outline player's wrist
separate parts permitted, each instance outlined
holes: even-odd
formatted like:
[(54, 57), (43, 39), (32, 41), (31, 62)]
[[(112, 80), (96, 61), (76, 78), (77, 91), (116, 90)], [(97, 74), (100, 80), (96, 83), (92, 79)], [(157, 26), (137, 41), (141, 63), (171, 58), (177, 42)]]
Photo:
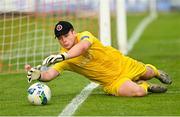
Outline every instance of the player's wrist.
[(41, 72), (38, 79), (36, 80), (41, 81), (42, 81), (41, 74)]
[(61, 55), (64, 61), (65, 60), (69, 58), (67, 53), (65, 52), (63, 53), (61, 53)]

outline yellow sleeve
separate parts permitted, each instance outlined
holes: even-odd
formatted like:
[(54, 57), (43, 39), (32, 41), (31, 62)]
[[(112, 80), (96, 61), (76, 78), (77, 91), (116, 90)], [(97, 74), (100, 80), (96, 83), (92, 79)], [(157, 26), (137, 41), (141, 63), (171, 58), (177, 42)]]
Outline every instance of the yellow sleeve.
[(62, 62), (57, 63), (51, 67), (60, 73), (64, 70), (68, 70), (69, 68), (69, 66), (67, 62), (66, 61), (62, 61)]
[(67, 50), (65, 48), (61, 47), (60, 49), (60, 53), (67, 52)]
[(94, 36), (90, 33), (91, 32), (85, 31), (83, 32), (79, 35), (80, 41), (83, 40), (87, 40), (88, 41), (92, 44), (94, 42), (93, 38), (94, 40)]

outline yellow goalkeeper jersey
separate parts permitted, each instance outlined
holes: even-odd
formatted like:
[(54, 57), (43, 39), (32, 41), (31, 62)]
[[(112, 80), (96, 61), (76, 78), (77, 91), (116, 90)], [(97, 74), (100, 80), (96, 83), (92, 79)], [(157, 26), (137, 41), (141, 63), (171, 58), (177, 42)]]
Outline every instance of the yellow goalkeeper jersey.
[[(83, 31), (85, 32), (77, 33), (77, 38), (78, 42), (82, 40), (86, 40), (90, 42), (92, 44), (91, 45), (85, 53), (77, 57), (70, 59), (57, 63), (53, 66), (52, 67), (60, 73), (64, 70), (67, 70), (75, 72), (83, 75), (89, 79), (102, 85), (108, 85), (122, 76), (131, 78), (132, 77), (136, 77), (139, 73), (140, 71), (142, 74), (142, 70), (146, 70), (134, 64), (141, 64), (142, 67), (145, 65), (143, 64), (123, 55), (122, 54), (121, 52), (109, 46), (105, 46), (94, 36), (89, 32), (87, 31)], [(67, 49), (61, 48), (60, 52), (68, 51), (66, 50)]]

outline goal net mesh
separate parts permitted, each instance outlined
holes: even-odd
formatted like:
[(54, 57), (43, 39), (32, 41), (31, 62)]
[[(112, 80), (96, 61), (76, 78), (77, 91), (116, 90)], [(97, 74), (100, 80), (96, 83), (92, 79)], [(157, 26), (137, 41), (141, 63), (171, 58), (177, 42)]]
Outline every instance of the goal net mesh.
[[(72, 22), (76, 31), (78, 32), (86, 30), (91, 31), (94, 35), (98, 36), (99, 32), (98, 15), (99, 11), (98, 4), (98, 0), (88, 0), (90, 1), (84, 0), (1, 0), (0, 5), (0, 73), (5, 73), (18, 72), (24, 69), (24, 64), (30, 64), (33, 66), (40, 64), (45, 57), (53, 53), (58, 53), (60, 47), (57, 41), (54, 37), (54, 27), (56, 23), (60, 20), (66, 20)], [(95, 2), (92, 5), (91, 2)]]

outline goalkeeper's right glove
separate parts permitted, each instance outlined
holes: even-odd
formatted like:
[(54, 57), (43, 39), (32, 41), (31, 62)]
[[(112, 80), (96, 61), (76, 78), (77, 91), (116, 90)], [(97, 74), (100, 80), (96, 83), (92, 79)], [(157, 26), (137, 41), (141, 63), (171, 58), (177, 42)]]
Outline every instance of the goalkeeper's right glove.
[(32, 80), (39, 80), (41, 76), (41, 70), (40, 72), (41, 65), (39, 65), (36, 67), (31, 68), (28, 72), (27, 79), (28, 77), (28, 81), (30, 84)]
[(68, 59), (68, 54), (65, 52), (60, 54), (55, 55), (51, 55), (45, 58), (43, 61), (42, 65), (44, 66), (48, 66), (52, 64), (54, 64), (58, 62), (60, 62), (64, 60)]

